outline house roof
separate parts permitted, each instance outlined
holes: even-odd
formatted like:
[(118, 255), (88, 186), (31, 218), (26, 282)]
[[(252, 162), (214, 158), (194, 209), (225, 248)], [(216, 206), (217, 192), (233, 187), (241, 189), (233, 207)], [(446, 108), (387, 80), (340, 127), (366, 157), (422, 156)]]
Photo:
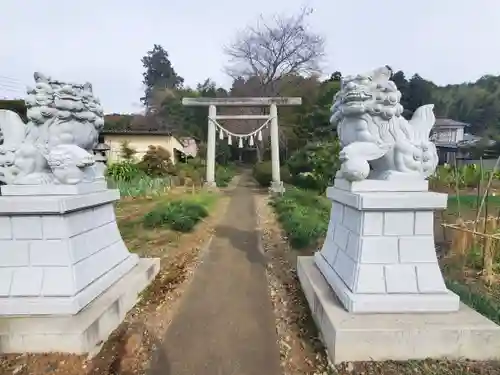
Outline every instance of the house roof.
[(457, 121), (452, 119), (446, 118), (436, 118), (435, 125), (435, 127), (466, 127), (470, 126), (469, 124)]
[(150, 135), (155, 136), (153, 135), (173, 136), (172, 132), (171, 131), (151, 129), (106, 129), (102, 131), (101, 130), (101, 134), (106, 135), (110, 135), (114, 134), (118, 135), (122, 135), (126, 134), (131, 135)]

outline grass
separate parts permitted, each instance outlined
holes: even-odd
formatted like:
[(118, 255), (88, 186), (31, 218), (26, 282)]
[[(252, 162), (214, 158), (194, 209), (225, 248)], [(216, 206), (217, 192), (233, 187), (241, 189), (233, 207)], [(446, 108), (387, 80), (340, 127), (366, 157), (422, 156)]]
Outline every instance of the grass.
[[(448, 210), (454, 211), (458, 212), (458, 208), (469, 210), (475, 210), (478, 205), (478, 197), (475, 195), (461, 195), (458, 197), (455, 195), (450, 195), (448, 198)], [(496, 195), (494, 196), (490, 195), (488, 198), (488, 207), (493, 209), (496, 208), (498, 209), (500, 206), (500, 196)], [(482, 199), (482, 197), (479, 198)]]
[(298, 189), (290, 186), (282, 196), (276, 196), (271, 203), (274, 208), (280, 222), (292, 246), (297, 249), (302, 249), (314, 246), (324, 237), (328, 228), (328, 222), (331, 204), (329, 200), (323, 197), (318, 196), (315, 192)]
[(119, 180), (114, 180), (108, 179), (108, 187), (119, 190), (122, 197), (134, 197), (157, 196), (165, 195), (171, 188), (172, 182), (170, 178), (155, 178), (145, 176), (131, 181)]
[[(175, 201), (191, 202), (203, 207), (209, 212), (215, 205), (219, 196), (214, 193), (202, 191), (194, 194), (188, 193), (179, 193), (173, 190), (166, 194), (158, 194), (148, 197), (139, 197), (133, 200), (123, 200), (118, 203), (116, 210), (120, 232), (130, 251), (138, 253), (143, 256), (160, 256), (167, 245), (171, 246), (175, 246), (175, 242), (179, 239), (180, 233), (171, 228), (159, 226), (145, 227), (144, 222), (145, 215), (159, 207), (164, 207)], [(148, 254), (144, 254), (145, 248), (147, 248)]]

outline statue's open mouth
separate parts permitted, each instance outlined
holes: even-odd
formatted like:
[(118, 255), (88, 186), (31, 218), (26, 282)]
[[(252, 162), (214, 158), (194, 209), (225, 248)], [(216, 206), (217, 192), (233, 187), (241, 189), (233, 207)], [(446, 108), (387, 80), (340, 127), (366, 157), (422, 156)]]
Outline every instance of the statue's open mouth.
[(344, 96), (343, 101), (345, 103), (355, 102), (364, 101), (368, 100), (372, 98), (372, 95), (364, 91), (352, 91), (350, 92), (349, 92)]

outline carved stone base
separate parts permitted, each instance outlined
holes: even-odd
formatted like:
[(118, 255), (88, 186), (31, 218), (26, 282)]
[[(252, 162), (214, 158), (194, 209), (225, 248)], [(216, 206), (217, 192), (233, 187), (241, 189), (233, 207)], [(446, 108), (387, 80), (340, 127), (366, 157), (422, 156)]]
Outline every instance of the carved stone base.
[[(133, 268), (138, 262), (137, 255), (129, 253), (121, 237), (116, 221), (113, 204), (119, 197), (118, 190), (103, 190), (85, 194), (21, 196), (0, 196), (0, 315), (45, 315), (76, 314)], [(22, 195), (27, 191), (17, 191)], [(77, 185), (71, 188), (79, 189)]]
[(315, 255), (316, 264), (327, 281), (348, 312), (363, 313), (451, 312), (459, 309), (459, 297), (447, 290), (438, 264), (434, 243), (434, 210), (446, 208), (447, 194), (427, 192), (427, 183), (415, 181), (401, 182), (377, 181), (368, 180), (357, 183), (350, 183), (340, 180), (327, 190), (327, 197), (333, 201), (328, 232), (321, 252)]
[(135, 304), (139, 295), (152, 281), (158, 273), (160, 266), (160, 258), (140, 259), (139, 263), (103, 293), (91, 302), (82, 310), (75, 315), (14, 316), (0, 317), (0, 353), (12, 353), (33, 352), (37, 353), (56, 352), (79, 354), (96, 354), (104, 342), (123, 320), (128, 312)]
[(383, 314), (375, 313), (358, 314), (347, 312), (336, 297), (326, 280), (318, 270), (312, 257), (299, 257), (297, 261), (297, 273), (304, 293), (330, 359), (334, 364), (346, 361), (421, 360), (429, 358), (463, 360), (464, 358), (474, 360), (500, 360), (500, 327), (462, 303), (458, 311), (447, 313), (433, 313)]

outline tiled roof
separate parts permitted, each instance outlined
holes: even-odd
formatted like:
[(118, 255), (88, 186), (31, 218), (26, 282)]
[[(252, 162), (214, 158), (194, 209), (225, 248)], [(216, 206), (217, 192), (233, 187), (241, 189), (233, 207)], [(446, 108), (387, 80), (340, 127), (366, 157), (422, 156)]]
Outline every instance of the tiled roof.
[(467, 127), (470, 125), (469, 124), (450, 119), (446, 118), (436, 118), (435, 125), (437, 127)]
[(101, 134), (106, 135), (112, 134), (116, 134), (121, 135), (119, 134), (141, 135), (161, 135), (172, 136), (172, 132), (170, 131), (163, 130), (149, 129), (106, 129), (102, 131), (101, 130)]

